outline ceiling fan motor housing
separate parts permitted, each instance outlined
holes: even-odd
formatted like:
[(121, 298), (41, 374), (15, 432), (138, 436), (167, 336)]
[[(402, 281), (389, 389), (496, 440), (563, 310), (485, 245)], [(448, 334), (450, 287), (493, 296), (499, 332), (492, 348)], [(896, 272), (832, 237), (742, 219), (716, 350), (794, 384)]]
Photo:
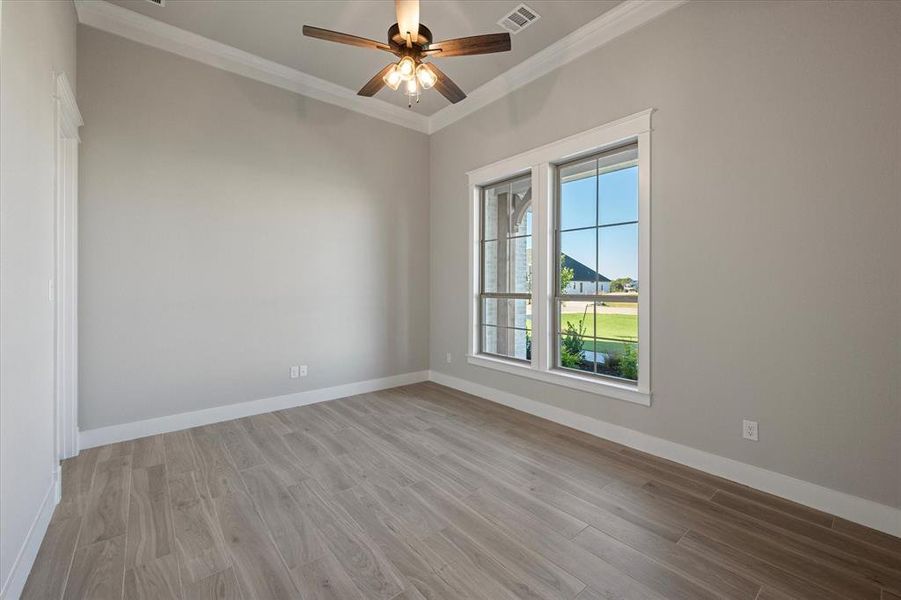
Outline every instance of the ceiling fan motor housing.
[[(399, 48), (405, 47), (407, 41), (406, 36), (406, 32), (400, 32), (399, 24), (395, 23), (388, 30), (388, 39), (390, 44)], [(425, 25), (420, 24), (417, 36), (411, 40), (412, 44), (422, 49), (433, 41), (432, 33)]]

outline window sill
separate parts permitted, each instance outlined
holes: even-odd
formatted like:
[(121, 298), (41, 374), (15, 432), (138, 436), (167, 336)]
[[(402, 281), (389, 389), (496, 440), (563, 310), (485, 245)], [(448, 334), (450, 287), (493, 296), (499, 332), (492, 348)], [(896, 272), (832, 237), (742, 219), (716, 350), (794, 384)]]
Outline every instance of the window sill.
[(474, 365), (581, 391), (647, 406), (651, 405), (651, 393), (638, 391), (637, 387), (626, 384), (620, 384), (609, 381), (557, 371), (538, 371), (525, 364), (519, 364), (511, 361), (479, 355), (467, 355), (468, 363)]

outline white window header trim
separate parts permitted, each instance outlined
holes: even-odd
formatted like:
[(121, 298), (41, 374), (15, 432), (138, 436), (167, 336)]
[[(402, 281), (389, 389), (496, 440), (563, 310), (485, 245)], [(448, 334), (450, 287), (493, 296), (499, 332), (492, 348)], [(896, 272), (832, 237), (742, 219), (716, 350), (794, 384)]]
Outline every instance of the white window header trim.
[(545, 163), (557, 164), (570, 161), (582, 156), (587, 156), (612, 147), (619, 143), (634, 139), (640, 134), (651, 131), (651, 115), (655, 109), (648, 109), (620, 119), (516, 155), (467, 172), (470, 185), (484, 185), (525, 173), (535, 165)]

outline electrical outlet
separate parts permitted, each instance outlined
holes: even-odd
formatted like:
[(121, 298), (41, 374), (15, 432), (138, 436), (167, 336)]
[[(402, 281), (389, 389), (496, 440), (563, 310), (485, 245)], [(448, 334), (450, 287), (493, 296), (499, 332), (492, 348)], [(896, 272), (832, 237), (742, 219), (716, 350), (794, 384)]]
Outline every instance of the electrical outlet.
[(452, 353), (448, 352), (446, 355), (446, 362), (448, 363), (452, 363), (453, 359)]
[(290, 369), (290, 377), (291, 379), (295, 379), (299, 377), (299, 367), (297, 366), (291, 366)]
[(306, 377), (308, 373), (308, 369), (307, 365), (301, 365), (299, 369), (299, 373), (301, 377)]
[(743, 438), (753, 441), (758, 441), (758, 421), (743, 420)]

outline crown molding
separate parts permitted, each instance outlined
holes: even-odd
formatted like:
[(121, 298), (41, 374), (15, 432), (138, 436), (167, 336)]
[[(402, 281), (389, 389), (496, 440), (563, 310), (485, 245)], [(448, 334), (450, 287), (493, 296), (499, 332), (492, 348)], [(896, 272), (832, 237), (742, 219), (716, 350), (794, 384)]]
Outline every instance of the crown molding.
[(83, 119), (76, 103), (75, 95), (68, 79), (65, 73), (59, 73), (56, 77), (56, 92), (55, 97), (58, 102), (61, 129), (64, 137), (80, 140), (78, 133), (78, 128), (84, 125)]
[(369, 116), (428, 134), (428, 117), (379, 99), (360, 97), (352, 90), (292, 68), (162, 22), (103, 0), (74, 0), (79, 23), (215, 67)]
[(231, 72), (398, 125), (429, 134), (433, 133), (500, 99), (521, 87), (626, 33), (683, 4), (689, 0), (627, 0), (469, 93), (464, 101), (444, 108), (428, 117), (378, 99), (358, 97), (355, 91), (298, 70), (190, 32), (102, 0), (74, 0), (79, 22), (86, 25)]
[(627, 0), (472, 91), (464, 101), (444, 108), (429, 116), (429, 134), (433, 133), (498, 100), (519, 88), (679, 6), (685, 4), (689, 0)]

